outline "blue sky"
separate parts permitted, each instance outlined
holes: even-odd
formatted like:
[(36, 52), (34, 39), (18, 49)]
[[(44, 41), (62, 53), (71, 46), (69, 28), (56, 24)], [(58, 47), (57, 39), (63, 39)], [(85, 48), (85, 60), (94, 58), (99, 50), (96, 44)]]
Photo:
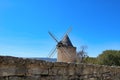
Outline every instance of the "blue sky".
[(5, 55), (21, 57), (47, 57), (50, 51), (56, 44), (54, 40), (49, 36), (48, 31), (51, 31), (59, 40), (61, 37), (70, 26), (72, 26), (72, 32), (70, 32), (69, 36), (73, 44), (73, 45), (77, 47), (78, 51), (82, 45), (87, 45), (88, 47), (87, 52), (89, 56), (94, 57), (95, 57), (107, 49), (111, 49), (120, 50), (120, 1), (118, 0), (0, 0), (0, 55)]

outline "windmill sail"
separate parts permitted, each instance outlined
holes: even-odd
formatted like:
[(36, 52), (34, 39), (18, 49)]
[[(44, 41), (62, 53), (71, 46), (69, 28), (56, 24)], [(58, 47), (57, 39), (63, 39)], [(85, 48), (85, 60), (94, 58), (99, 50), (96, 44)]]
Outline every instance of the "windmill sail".
[(70, 27), (65, 34), (63, 38), (62, 36), (62, 40), (58, 41), (54, 35), (50, 32), (48, 32), (53, 39), (57, 42), (57, 47), (56, 47), (50, 52), (49, 57), (52, 57), (55, 53), (55, 52), (57, 48), (57, 53), (58, 51), (57, 56), (57, 61), (60, 62), (74, 62), (75, 61), (76, 53), (76, 47), (73, 47), (73, 45), (68, 36), (68, 34), (71, 30), (71, 27)]

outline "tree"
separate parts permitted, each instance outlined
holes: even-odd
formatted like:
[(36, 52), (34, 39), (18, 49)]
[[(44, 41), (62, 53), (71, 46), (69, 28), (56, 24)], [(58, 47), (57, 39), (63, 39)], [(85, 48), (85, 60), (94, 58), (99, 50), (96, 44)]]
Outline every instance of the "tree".
[(80, 63), (81, 61), (83, 63), (85, 58), (87, 57), (87, 52), (85, 51), (87, 48), (87, 46), (81, 46), (81, 50), (77, 52), (76, 58), (76, 62)]
[(97, 57), (98, 61), (99, 64), (103, 65), (116, 66), (120, 66), (120, 50), (105, 50), (107, 51), (102, 51), (104, 52)]

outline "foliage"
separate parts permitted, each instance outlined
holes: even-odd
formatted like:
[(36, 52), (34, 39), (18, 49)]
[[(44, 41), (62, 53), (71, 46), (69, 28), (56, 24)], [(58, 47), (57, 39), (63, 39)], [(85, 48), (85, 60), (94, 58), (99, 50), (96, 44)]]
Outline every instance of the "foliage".
[(86, 53), (84, 48), (82, 48), (81, 51), (80, 50), (77, 54), (77, 58), (76, 59), (78, 63), (84, 63), (97, 64), (103, 65), (114, 66), (120, 66), (120, 50), (106, 50), (101, 53), (98, 57), (88, 57)]
[(98, 64), (104, 65), (115, 66), (120, 66), (120, 51), (118, 50), (105, 50), (107, 51), (102, 51), (104, 52), (97, 57), (98, 61)]
[(97, 58), (93, 57), (87, 57), (84, 59), (85, 63), (96, 64), (98, 64)]

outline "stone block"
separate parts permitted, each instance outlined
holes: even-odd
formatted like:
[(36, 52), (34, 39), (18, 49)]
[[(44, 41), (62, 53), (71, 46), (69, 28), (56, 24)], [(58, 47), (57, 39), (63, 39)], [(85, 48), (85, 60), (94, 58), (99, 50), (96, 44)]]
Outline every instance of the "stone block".
[(58, 68), (56, 67), (52, 67), (54, 68), (50, 68), (49, 71), (49, 75), (57, 75), (59, 70), (59, 66)]
[(24, 77), (19, 77), (15, 76), (11, 76), (10, 75), (9, 80), (25, 80)]
[(25, 75), (30, 75), (28, 76), (33, 75), (48, 75), (48, 70), (49, 69), (45, 68), (34, 67), (29, 69), (28, 68), (28, 73)]
[(76, 75), (75, 68), (69, 68), (68, 71), (68, 75)]
[(0, 75), (0, 80), (8, 80), (8, 77), (2, 77), (4, 76), (1, 77)]
[(91, 65), (84, 65), (83, 70), (83, 74), (93, 74), (94, 72), (94, 67)]
[(16, 75), (15, 72), (16, 71), (16, 67), (14, 66), (2, 66), (4, 67), (0, 67), (0, 76), (9, 76)]
[(29, 76), (25, 77), (25, 79), (23, 80), (41, 80), (41, 76)]
[(19, 66), (21, 67), (17, 67), (15, 73), (17, 76), (25, 76), (27, 72), (27, 70), (25, 66)]
[(55, 62), (54, 65), (54, 67), (67, 67), (68, 65), (68, 63), (62, 62)]
[(52, 67), (54, 68), (50, 68), (49, 71), (49, 75), (60, 75), (58, 76), (64, 75), (68, 75), (68, 68), (60, 67)]

